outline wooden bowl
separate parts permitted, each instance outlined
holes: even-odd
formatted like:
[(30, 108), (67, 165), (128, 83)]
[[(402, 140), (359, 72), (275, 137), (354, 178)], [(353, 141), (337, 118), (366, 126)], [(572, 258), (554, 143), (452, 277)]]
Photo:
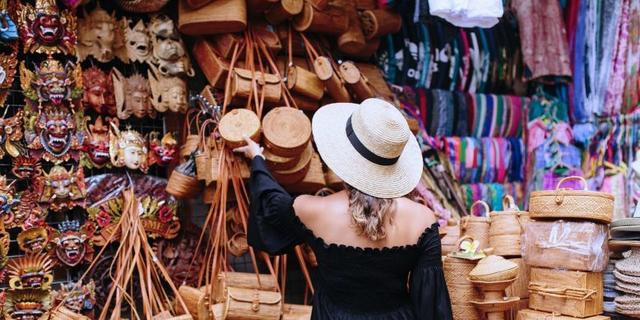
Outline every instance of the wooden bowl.
[(272, 173), (275, 179), (279, 182), (283, 184), (294, 184), (298, 182), (303, 180), (307, 174), (309, 170), (311, 161), (313, 157), (314, 152), (311, 143), (308, 143), (306, 148), (303, 153), (299, 161), (296, 166), (288, 170), (277, 171), (273, 171)]
[(283, 157), (295, 157), (300, 155), (306, 149), (311, 137), (311, 122), (307, 116), (301, 111), (297, 109), (288, 107), (279, 107), (273, 109), (267, 113), (263, 120), (263, 125), (262, 129), (263, 133), (265, 146), (274, 154)]
[(260, 138), (260, 121), (257, 115), (253, 111), (246, 109), (233, 109), (224, 115), (221, 119), (219, 125), (219, 131), (221, 136), (229, 147), (234, 148), (242, 146), (246, 144), (242, 136), (247, 136), (256, 141)]

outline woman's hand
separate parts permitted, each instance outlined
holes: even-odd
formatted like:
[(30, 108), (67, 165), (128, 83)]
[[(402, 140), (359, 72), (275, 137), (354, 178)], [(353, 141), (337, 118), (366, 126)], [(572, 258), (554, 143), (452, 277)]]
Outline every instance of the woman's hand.
[(243, 137), (247, 144), (248, 145), (241, 147), (235, 148), (233, 151), (237, 153), (241, 153), (247, 158), (251, 160), (252, 159), (257, 156), (264, 158), (263, 154), (264, 148), (259, 145), (259, 144), (255, 142), (250, 138), (246, 136)]

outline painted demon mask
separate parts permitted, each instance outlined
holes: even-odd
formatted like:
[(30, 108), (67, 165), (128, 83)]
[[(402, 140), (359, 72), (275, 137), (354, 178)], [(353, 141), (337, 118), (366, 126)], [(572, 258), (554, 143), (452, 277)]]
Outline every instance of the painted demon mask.
[(6, 176), (0, 174), (0, 213), (4, 218), (11, 217), (15, 215), (14, 211), (16, 207), (20, 202), (19, 196), (17, 195), (14, 187), (12, 183), (8, 183)]
[(42, 209), (38, 202), (40, 198), (37, 190), (33, 189), (28, 189), (20, 193), (20, 200), (11, 213), (3, 216), (4, 225), (8, 228), (32, 228), (30, 227), (40, 226), (40, 222), (46, 219), (47, 211)]
[(51, 104), (55, 106), (62, 106), (63, 102), (69, 102), (73, 108), (73, 100), (81, 97), (83, 92), (81, 77), (82, 73), (80, 66), (68, 61), (65, 65), (51, 57), (49, 57), (38, 65), (34, 65), (35, 71), (33, 72), (27, 69), (24, 60), (20, 67), (21, 86), (26, 97), (34, 103), (36, 102), (40, 107), (44, 104)]
[(172, 133), (170, 132), (166, 133), (160, 140), (158, 132), (151, 132), (149, 135), (149, 141), (151, 153), (149, 159), (149, 166), (156, 164), (162, 166), (166, 166), (172, 163), (176, 158), (177, 146), (177, 142)]
[(79, 30), (78, 38), (79, 38), (77, 51), (80, 60), (84, 61), (87, 57), (92, 56), (101, 62), (109, 62), (115, 57), (119, 58), (124, 62), (129, 62), (126, 58), (126, 51), (124, 47), (124, 33), (126, 20), (117, 21), (115, 17), (115, 13), (110, 14), (100, 7), (99, 1), (97, 7), (88, 14), (84, 8), (83, 18), (78, 20)]
[[(87, 143), (85, 145), (85, 151), (83, 165), (90, 168), (96, 167), (97, 168), (102, 168), (110, 164), (109, 145), (109, 127), (103, 123), (103, 117), (98, 116), (94, 124), (89, 124), (89, 134)], [(117, 126), (117, 119), (116, 119), (106, 121), (115, 121)]]
[(25, 53), (38, 53), (51, 54), (55, 53), (72, 54), (75, 52), (76, 38), (76, 19), (69, 10), (59, 11), (55, 0), (36, 0), (35, 8), (29, 4), (19, 6), (18, 12), (20, 29), (20, 33), (23, 40), (24, 50)]
[(143, 77), (139, 74), (134, 74), (126, 79), (117, 69), (113, 69), (112, 73), (113, 77), (114, 89), (116, 98), (117, 114), (120, 119), (127, 119), (132, 115), (138, 118), (143, 118), (147, 116), (155, 117), (155, 111), (152, 104), (152, 98), (151, 89), (148, 80)]
[(50, 286), (53, 279), (52, 270), (55, 262), (45, 253), (39, 254), (28, 254), (24, 256), (12, 259), (8, 263), (7, 268), (9, 279), (9, 284), (11, 289), (50, 289)]
[(164, 76), (194, 76), (195, 72), (185, 48), (185, 45), (181, 38), (173, 20), (164, 14), (152, 17), (149, 29), (150, 31), (153, 49), (153, 64), (156, 65), (160, 73)]
[(34, 226), (30, 228), (24, 230), (18, 234), (17, 241), (20, 248), (23, 252), (29, 254), (38, 254), (47, 248), (50, 239), (49, 236), (49, 232), (44, 221), (40, 220), (41, 221), (40, 226)]
[(19, 320), (45, 320), (49, 318), (49, 311), (51, 307), (51, 295), (49, 290), (41, 289), (22, 289), (20, 290), (8, 290), (6, 299), (3, 310), (4, 319)]
[(150, 62), (152, 50), (151, 39), (147, 29), (143, 21), (139, 20), (133, 27), (130, 26), (132, 22), (127, 20), (128, 27), (125, 31), (125, 45), (127, 52), (128, 59), (132, 62), (142, 62), (140, 63)]
[(0, 118), (0, 159), (8, 154), (12, 157), (16, 157), (20, 156), (22, 149), (20, 142), (23, 137), (23, 130), (22, 126), (23, 122), (23, 111), (19, 110), (13, 117), (5, 118)]
[(110, 138), (110, 146), (109, 151), (112, 164), (117, 167), (126, 167), (133, 170), (139, 169), (144, 172), (146, 172), (148, 168), (147, 142), (141, 134), (136, 131), (129, 129), (122, 131), (121, 132), (114, 123), (111, 123)]
[(69, 310), (78, 314), (87, 315), (91, 314), (96, 304), (95, 289), (95, 284), (92, 279), (90, 282), (84, 285), (73, 283), (62, 284), (60, 290), (56, 292), (55, 300), (59, 302), (63, 302), (64, 306)]
[(73, 115), (70, 110), (66, 108), (49, 106), (37, 115), (34, 113), (31, 114), (34, 119), (25, 122), (33, 125), (25, 125), (25, 137), (28, 144), (27, 146), (31, 151), (31, 156), (37, 158), (43, 157), (43, 159), (57, 164), (72, 159), (78, 161), (79, 155), (85, 135), (84, 129), (78, 127), (77, 117), (81, 117), (81, 113), (77, 112)]
[(159, 112), (165, 112), (169, 110), (173, 112), (178, 112), (185, 113), (188, 107), (187, 96), (188, 95), (186, 82), (181, 78), (172, 76), (168, 77), (162, 76), (158, 74), (155, 68), (151, 67), (148, 72), (148, 77), (153, 98), (152, 103), (155, 109)]
[(63, 208), (72, 208), (76, 206), (84, 207), (84, 199), (86, 195), (86, 189), (84, 181), (84, 174), (82, 168), (75, 170), (72, 168), (68, 170), (61, 166), (57, 165), (52, 167), (49, 173), (44, 173), (37, 183), (40, 198), (38, 202), (48, 204), (51, 210), (55, 211), (59, 211)]
[(17, 179), (22, 180), (30, 180), (36, 178), (42, 174), (42, 168), (40, 163), (38, 159), (33, 158), (26, 156), (19, 156), (12, 159), (12, 173)]
[(4, 105), (5, 101), (8, 96), (17, 70), (18, 62), (17, 56), (18, 52), (18, 47), (16, 43), (11, 53), (4, 53), (0, 54), (0, 105)]
[(116, 116), (116, 109), (113, 82), (112, 77), (108, 74), (96, 67), (92, 67), (83, 71), (83, 79), (84, 89), (83, 102), (93, 108), (98, 114), (106, 114), (112, 116)]
[(76, 220), (72, 221), (65, 221), (60, 224), (58, 233), (52, 240), (55, 245), (56, 245), (55, 250), (56, 257), (64, 264), (73, 267), (83, 262), (90, 262), (93, 257), (93, 251), (89, 241), (93, 235), (91, 231), (92, 227), (89, 223), (81, 227), (80, 222)]

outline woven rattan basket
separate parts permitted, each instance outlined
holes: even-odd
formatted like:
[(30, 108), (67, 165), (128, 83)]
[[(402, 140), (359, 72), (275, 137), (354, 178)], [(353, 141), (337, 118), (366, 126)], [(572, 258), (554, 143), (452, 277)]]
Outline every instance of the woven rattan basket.
[[(609, 224), (611, 221), (613, 213), (614, 199), (613, 195), (607, 193), (591, 191), (587, 191), (587, 182), (583, 177), (573, 176), (560, 180), (555, 190), (551, 191), (535, 191), (531, 193), (529, 204), (529, 210), (531, 218), (536, 219), (554, 218), (589, 220)], [(576, 180), (581, 182), (583, 186), (583, 190), (573, 190), (561, 188), (565, 182)]]
[[(483, 216), (479, 216), (469, 215), (471, 216), (466, 216), (461, 219), (460, 230), (461, 228), (461, 236), (469, 236), (474, 239), (479, 241), (480, 243), (479, 249), (485, 249), (489, 247), (489, 235), (490, 221), (489, 217)], [(489, 214), (490, 209), (487, 203), (483, 201), (476, 201), (472, 206), (470, 211), (473, 212), (474, 209), (479, 206), (485, 209), (485, 214)]]
[(279, 107), (273, 109), (267, 113), (263, 119), (262, 126), (263, 135), (265, 146), (274, 154), (283, 157), (295, 157), (300, 155), (306, 149), (311, 137), (311, 122), (307, 116), (301, 111), (297, 109), (288, 107)]
[(489, 245), (494, 249), (494, 254), (502, 256), (519, 256), (521, 253), (521, 239), (523, 230), (520, 218), (521, 213), (515, 202), (511, 196), (507, 195), (503, 198), (503, 211), (495, 211), (490, 213)]
[(512, 261), (507, 260), (500, 256), (492, 255), (479, 261), (475, 268), (469, 273), (470, 280), (479, 281), (484, 281), (488, 282), (493, 281), (502, 281), (517, 278), (519, 268), (518, 264)]
[(450, 297), (452, 304), (452, 311), (454, 315), (454, 319), (474, 320), (481, 319), (480, 313), (468, 301), (481, 299), (482, 295), (478, 289), (469, 281), (467, 277), (469, 273), (476, 265), (477, 261), (449, 257), (445, 257), (443, 265), (445, 278)]
[(244, 140), (243, 136), (247, 136), (256, 142), (260, 136), (260, 120), (254, 112), (248, 109), (233, 109), (225, 114), (221, 119), (219, 123), (219, 132), (221, 136), (225, 141), (229, 147), (233, 148), (242, 146), (246, 144)]

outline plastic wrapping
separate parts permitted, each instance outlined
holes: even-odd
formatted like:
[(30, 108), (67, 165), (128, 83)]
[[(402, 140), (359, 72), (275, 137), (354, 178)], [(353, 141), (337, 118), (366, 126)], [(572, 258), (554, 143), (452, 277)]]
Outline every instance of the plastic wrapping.
[(595, 272), (605, 271), (608, 260), (608, 226), (591, 222), (572, 222), (559, 220), (557, 221), (530, 221), (527, 225), (523, 238), (522, 255), (529, 266)]

